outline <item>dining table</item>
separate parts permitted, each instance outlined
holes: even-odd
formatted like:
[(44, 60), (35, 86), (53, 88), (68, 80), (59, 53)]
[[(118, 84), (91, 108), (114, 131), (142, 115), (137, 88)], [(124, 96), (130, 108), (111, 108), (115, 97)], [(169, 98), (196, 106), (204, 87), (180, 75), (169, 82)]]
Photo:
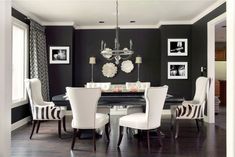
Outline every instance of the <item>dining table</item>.
[[(111, 107), (115, 106), (119, 106), (134, 105), (136, 106), (145, 105), (146, 103), (144, 96), (144, 91), (134, 92), (128, 92), (124, 91), (126, 92), (102, 92), (99, 100), (97, 106), (111, 106)], [(60, 94), (52, 97), (52, 101), (54, 102), (56, 106), (67, 106), (69, 110), (70, 107), (70, 104), (68, 99), (66, 96), (66, 94)], [(183, 97), (176, 96), (170, 95), (172, 94), (167, 94), (166, 101), (165, 99), (164, 109), (170, 109), (170, 107), (171, 105), (180, 103), (185, 100), (184, 99)]]

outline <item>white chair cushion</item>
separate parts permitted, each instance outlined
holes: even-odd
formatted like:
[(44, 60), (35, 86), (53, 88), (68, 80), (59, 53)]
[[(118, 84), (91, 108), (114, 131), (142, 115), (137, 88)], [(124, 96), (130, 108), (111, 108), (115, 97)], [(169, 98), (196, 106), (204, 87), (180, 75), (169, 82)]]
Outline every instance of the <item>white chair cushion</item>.
[(95, 126), (96, 130), (98, 128), (104, 127), (103, 126), (109, 122), (109, 116), (107, 114), (97, 113), (96, 114), (96, 119)]
[[(109, 122), (109, 118), (107, 114), (97, 113), (96, 113), (95, 128), (95, 129), (103, 127), (103, 126)], [(78, 121), (74, 122), (76, 121), (72, 120), (72, 128), (87, 129), (91, 129), (90, 127), (86, 128), (87, 127), (81, 128), (80, 125), (78, 123)]]
[(145, 113), (136, 113), (128, 115), (127, 115), (120, 118), (119, 121), (119, 125), (124, 127), (128, 127), (136, 129), (140, 129), (143, 130), (148, 129), (147, 124), (147, 117)]

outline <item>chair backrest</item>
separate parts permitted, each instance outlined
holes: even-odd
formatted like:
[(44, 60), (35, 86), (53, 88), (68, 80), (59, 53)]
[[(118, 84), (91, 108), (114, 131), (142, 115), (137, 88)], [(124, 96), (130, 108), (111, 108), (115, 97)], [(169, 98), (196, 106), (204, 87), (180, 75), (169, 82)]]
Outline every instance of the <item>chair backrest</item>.
[(26, 88), (29, 98), (32, 111), (33, 111), (33, 106), (36, 105), (43, 105), (44, 103), (42, 96), (41, 89), (41, 83), (39, 79), (35, 78), (31, 79), (25, 79)]
[(148, 124), (147, 124), (148, 129), (153, 129), (159, 127), (161, 122), (161, 116), (162, 112), (166, 97), (168, 89), (168, 86), (164, 85), (166, 86), (158, 87), (153, 87), (147, 88), (146, 93), (145, 91), (146, 107), (146, 113)]
[(204, 102), (206, 99), (208, 88), (209, 83), (208, 85), (209, 79), (206, 77), (199, 77), (198, 79), (197, 77), (196, 84), (196, 89), (195, 94), (193, 100), (194, 101), (200, 103), (200, 104)]
[(85, 88), (71, 87), (67, 87), (66, 89), (70, 103), (72, 111), (73, 118), (72, 122), (72, 126), (75, 128), (86, 129), (90, 129), (95, 128), (95, 119), (98, 101), (101, 95), (101, 89), (99, 88)]
[(86, 84), (86, 88), (101, 88), (102, 91), (105, 91), (110, 89), (111, 83), (112, 82), (89, 82)]
[(144, 91), (145, 89), (150, 87), (151, 83), (149, 82), (126, 82), (126, 89), (129, 91), (136, 90), (140, 91)]

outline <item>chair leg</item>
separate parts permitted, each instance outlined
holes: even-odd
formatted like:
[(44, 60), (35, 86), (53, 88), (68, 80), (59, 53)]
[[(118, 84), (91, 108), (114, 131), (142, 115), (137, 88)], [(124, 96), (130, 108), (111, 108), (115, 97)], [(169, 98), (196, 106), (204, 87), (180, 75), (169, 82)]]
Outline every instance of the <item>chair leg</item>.
[(30, 140), (32, 138), (35, 128), (37, 121), (38, 120), (33, 120), (33, 125), (30, 137)]
[(66, 127), (66, 120), (65, 116), (62, 118), (63, 122), (63, 128), (65, 132), (67, 132)]
[(108, 143), (110, 141), (109, 136), (109, 128), (110, 124), (108, 122), (105, 126), (105, 131)]
[(160, 146), (164, 145), (162, 143), (162, 134), (159, 127), (158, 129), (157, 127), (157, 133), (159, 137)]
[(58, 120), (58, 133), (60, 139), (61, 137), (61, 120)]
[(149, 130), (147, 130), (147, 140), (148, 152), (150, 152), (150, 143)]
[(119, 126), (119, 134), (118, 147), (120, 146), (122, 140), (123, 134), (123, 126)]
[(74, 129), (73, 138), (71, 148), (72, 151), (74, 148), (74, 146), (77, 135), (77, 129)]
[(93, 129), (93, 150), (95, 153), (96, 149), (96, 129)]
[(110, 113), (108, 113), (109, 119), (109, 127), (108, 125), (109, 129), (109, 134), (111, 131), (111, 127), (110, 123), (111, 125), (110, 120)]
[(175, 138), (176, 140), (178, 138), (179, 128), (179, 124), (178, 120), (175, 120), (176, 129)]
[(198, 133), (200, 131), (199, 126), (198, 120), (199, 121), (200, 120), (196, 119), (195, 118), (197, 129)]
[(36, 133), (40, 132), (39, 131), (40, 125), (40, 121), (38, 121), (37, 130), (36, 128)]

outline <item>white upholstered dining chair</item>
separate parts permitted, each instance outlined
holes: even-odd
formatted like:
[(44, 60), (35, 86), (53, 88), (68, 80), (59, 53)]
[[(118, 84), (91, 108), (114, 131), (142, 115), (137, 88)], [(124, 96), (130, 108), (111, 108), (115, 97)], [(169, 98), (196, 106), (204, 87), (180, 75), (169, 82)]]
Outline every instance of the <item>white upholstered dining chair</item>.
[(147, 141), (148, 151), (150, 151), (150, 144), (149, 131), (153, 129), (157, 129), (160, 127), (161, 121), (161, 116), (166, 97), (168, 89), (168, 86), (163, 86), (161, 87), (153, 87), (147, 88), (146, 93), (145, 91), (146, 107), (146, 112), (144, 113), (135, 113), (121, 117), (119, 120), (119, 136), (118, 147), (120, 146), (123, 135), (123, 127), (136, 129), (141, 130), (146, 130), (147, 132)]
[(67, 87), (66, 89), (69, 101), (71, 106), (73, 118), (72, 121), (72, 127), (74, 130), (74, 134), (71, 147), (72, 151), (74, 148), (74, 146), (77, 135), (78, 134), (80, 133), (80, 129), (92, 129), (93, 131), (93, 141), (94, 151), (96, 151), (96, 129), (101, 128), (105, 125), (105, 130), (108, 141), (109, 141), (108, 129), (110, 124), (109, 123), (109, 117), (107, 114), (97, 113), (96, 114), (98, 101), (101, 95), (101, 89), (99, 88), (85, 88), (71, 87)]
[(171, 110), (176, 113), (170, 113), (175, 116), (172, 116), (172, 118), (175, 118), (175, 122), (176, 128), (175, 138), (178, 138), (179, 128), (179, 120), (185, 119), (192, 120), (196, 120), (196, 123), (198, 131), (199, 131), (199, 126), (198, 122), (200, 119), (203, 123), (204, 114), (204, 110), (207, 98), (207, 94), (209, 83), (209, 79), (205, 77), (198, 77), (196, 81), (196, 89), (195, 94), (193, 100), (188, 101), (184, 101), (183, 100), (182, 105), (177, 106), (175, 110)]
[(56, 106), (55, 105), (53, 102), (45, 102), (42, 97), (41, 88), (41, 83), (39, 79), (35, 78), (31, 79), (27, 79), (25, 80), (26, 86), (26, 88), (30, 102), (31, 109), (33, 121), (33, 126), (32, 131), (30, 136), (30, 140), (32, 138), (35, 128), (36, 124), (37, 126), (36, 133), (38, 133), (41, 121), (50, 120), (58, 120), (58, 133), (60, 138), (61, 136), (61, 122), (63, 119), (63, 123), (64, 131), (66, 131), (65, 124), (65, 111), (63, 108)]

